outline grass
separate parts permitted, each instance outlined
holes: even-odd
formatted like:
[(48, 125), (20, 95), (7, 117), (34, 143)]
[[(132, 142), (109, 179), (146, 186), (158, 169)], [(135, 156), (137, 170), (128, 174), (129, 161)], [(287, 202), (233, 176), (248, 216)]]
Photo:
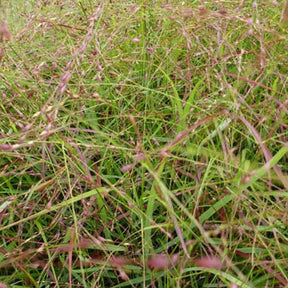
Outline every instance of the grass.
[(193, 1), (190, 5), (177, 1), (123, 1), (67, 0), (61, 1), (3, 0), (1, 4), (0, 53), (1, 57), (0, 152), (0, 287), (277, 287), (288, 287), (288, 232), (287, 97), (287, 29), (281, 23), (282, 3), (274, 1)]

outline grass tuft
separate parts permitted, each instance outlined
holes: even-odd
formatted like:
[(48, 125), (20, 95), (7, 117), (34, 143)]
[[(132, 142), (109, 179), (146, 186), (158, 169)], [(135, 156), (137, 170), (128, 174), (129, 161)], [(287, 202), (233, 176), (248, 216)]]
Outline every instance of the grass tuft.
[(194, 1), (190, 3), (151, 1), (59, 1), (5, 0), (1, 2), (0, 27), (0, 250), (0, 287), (272, 287), (288, 287), (288, 212), (287, 129), (288, 125), (287, 76), (287, 30), (284, 26), (286, 9), (282, 14), (282, 4), (274, 1)]

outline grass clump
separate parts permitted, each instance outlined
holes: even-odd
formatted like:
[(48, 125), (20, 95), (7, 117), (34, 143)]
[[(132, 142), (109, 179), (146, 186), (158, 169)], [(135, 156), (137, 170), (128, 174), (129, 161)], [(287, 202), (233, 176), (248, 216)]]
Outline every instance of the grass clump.
[(165, 5), (159, 1), (119, 1), (13, 1), (2, 1), (0, 36), (1, 43), (0, 164), (0, 287), (13, 287), (286, 287), (288, 283), (287, 261), (288, 257), (287, 226), (288, 185), (287, 170), (287, 48), (287, 31), (280, 25), (281, 7), (275, 2), (260, 3), (251, 1), (234, 2), (195, 1), (190, 5), (174, 0)]

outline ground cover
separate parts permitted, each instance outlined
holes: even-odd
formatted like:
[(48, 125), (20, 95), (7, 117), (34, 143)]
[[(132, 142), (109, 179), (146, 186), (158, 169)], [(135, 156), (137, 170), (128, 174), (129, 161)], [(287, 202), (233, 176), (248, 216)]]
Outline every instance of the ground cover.
[(287, 141), (288, 111), (287, 88), (288, 58), (287, 29), (281, 16), (284, 3), (273, 1), (193, 1), (120, 1), (70, 0), (61, 1), (1, 0), (0, 5), (0, 70), (0, 287), (261, 287), (288, 287), (288, 188)]

